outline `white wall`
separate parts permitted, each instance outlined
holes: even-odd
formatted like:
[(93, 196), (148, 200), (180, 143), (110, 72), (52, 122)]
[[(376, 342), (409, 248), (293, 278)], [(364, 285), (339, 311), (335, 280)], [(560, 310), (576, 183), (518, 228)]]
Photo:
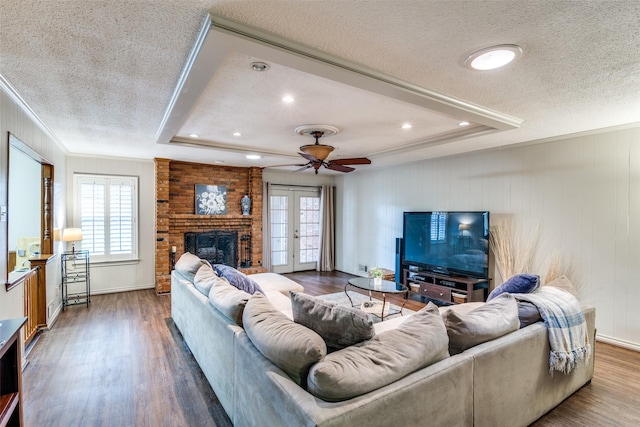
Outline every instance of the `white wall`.
[(96, 294), (117, 292), (153, 288), (155, 284), (155, 166), (153, 160), (133, 160), (118, 158), (69, 156), (67, 160), (67, 172), (66, 181), (68, 197), (66, 201), (67, 213), (67, 224), (73, 225), (73, 177), (74, 173), (137, 176), (139, 185), (138, 192), (139, 209), (138, 214), (139, 250), (139, 260), (131, 262), (91, 263), (91, 293)]
[(285, 172), (266, 169), (263, 172), (263, 182), (269, 182), (273, 184), (295, 185), (304, 186), (316, 186), (329, 185), (333, 184), (333, 175), (325, 174), (321, 174), (315, 175), (309, 171), (301, 172)]
[(492, 218), (502, 215), (512, 215), (519, 229), (528, 230), (540, 227), (541, 236), (539, 254), (544, 258), (557, 251), (561, 254), (566, 271), (575, 273), (570, 277), (578, 287), (582, 302), (597, 307), (596, 318), (599, 338), (640, 350), (640, 287), (637, 283), (640, 273), (640, 127), (562, 139), (552, 142), (448, 158), (437, 159), (381, 170), (342, 175), (336, 179), (337, 193), (337, 269), (354, 274), (363, 274), (358, 265), (376, 265), (394, 269), (395, 238), (402, 236), (402, 212), (412, 210), (490, 210)]

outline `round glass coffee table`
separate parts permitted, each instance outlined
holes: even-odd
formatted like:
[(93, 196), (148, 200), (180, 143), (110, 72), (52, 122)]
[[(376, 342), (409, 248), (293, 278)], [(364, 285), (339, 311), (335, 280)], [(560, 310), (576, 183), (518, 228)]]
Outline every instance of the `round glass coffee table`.
[(386, 317), (396, 314), (402, 315), (402, 311), (408, 299), (408, 287), (400, 283), (397, 283), (393, 281), (382, 280), (380, 284), (376, 285), (373, 278), (368, 278), (358, 277), (347, 280), (349, 281), (345, 285), (344, 291), (353, 307), (355, 307), (352, 300), (347, 291), (348, 287), (351, 286), (368, 291), (369, 299), (371, 302), (372, 298), (372, 293), (378, 293), (382, 295), (382, 308), (379, 316), (376, 312), (369, 313), (381, 318), (383, 322), (385, 317), (384, 309), (386, 302), (386, 294), (404, 294), (403, 303), (399, 310), (389, 311)]

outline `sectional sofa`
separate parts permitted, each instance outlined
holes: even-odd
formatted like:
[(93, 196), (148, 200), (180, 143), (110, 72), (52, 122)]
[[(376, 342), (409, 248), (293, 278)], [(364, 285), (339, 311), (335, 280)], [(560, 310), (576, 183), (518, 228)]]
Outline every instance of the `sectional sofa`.
[[(253, 296), (241, 290), (214, 285), (210, 288), (194, 285), (202, 263), (192, 255), (180, 260), (172, 274), (172, 318), (232, 422), (237, 426), (386, 426), (390, 425), (477, 426), (526, 426), (543, 415), (591, 380), (593, 373), (593, 351), (586, 362), (569, 374), (550, 374), (548, 337), (545, 324), (537, 322), (453, 355), (439, 353), (434, 362), (354, 396), (341, 396), (340, 391), (354, 386), (353, 382), (345, 385), (338, 374), (334, 388), (339, 394), (330, 394), (328, 399), (319, 397), (317, 382), (323, 381), (327, 393), (327, 379), (311, 378), (315, 368), (330, 358), (363, 347), (362, 343), (331, 353), (312, 365), (308, 378), (297, 378), (283, 359), (289, 350), (276, 348), (282, 341), (264, 342), (255, 328), (275, 318), (281, 323), (292, 317), (291, 290), (295, 296), (302, 291), (301, 286), (285, 277), (269, 273), (253, 277), (261, 289)], [(416, 330), (416, 319), (431, 316), (426, 311), (374, 324), (375, 336), (363, 344), (382, 343), (394, 333), (386, 352), (380, 353), (376, 368), (405, 369), (409, 361), (402, 358), (418, 349), (428, 352), (438, 345), (433, 337), (442, 335), (440, 329), (424, 337), (398, 334), (394, 331)], [(583, 309), (591, 345), (595, 342), (595, 309), (587, 307)], [(374, 384), (387, 374), (372, 370), (370, 375), (358, 373), (363, 384)], [(483, 303), (466, 308), (467, 304), (455, 307), (461, 313)], [(284, 335), (293, 341), (299, 335), (297, 330)], [(399, 349), (403, 349), (391, 358), (387, 355)], [(400, 366), (393, 367), (397, 359), (403, 359)]]

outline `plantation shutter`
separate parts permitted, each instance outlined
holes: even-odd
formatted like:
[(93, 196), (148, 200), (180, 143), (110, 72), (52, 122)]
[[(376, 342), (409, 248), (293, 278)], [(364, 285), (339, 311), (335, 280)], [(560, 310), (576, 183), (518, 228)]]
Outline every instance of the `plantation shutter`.
[(431, 231), (430, 235), (431, 237), (431, 241), (435, 243), (440, 242), (444, 242), (446, 237), (446, 229), (447, 213), (433, 212), (431, 216), (431, 225), (430, 223)]
[(136, 188), (138, 179), (134, 177), (121, 177), (76, 175), (75, 188), (76, 192), (75, 221), (82, 230), (83, 238), (80, 247), (89, 251), (92, 261), (115, 261), (132, 259), (136, 258), (136, 244), (137, 240), (136, 229), (137, 197)]

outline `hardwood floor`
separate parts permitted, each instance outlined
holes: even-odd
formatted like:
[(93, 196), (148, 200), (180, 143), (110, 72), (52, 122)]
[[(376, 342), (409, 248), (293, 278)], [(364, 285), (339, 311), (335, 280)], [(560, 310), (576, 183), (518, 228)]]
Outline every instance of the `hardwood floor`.
[[(199, 368), (183, 344), (179, 333), (170, 318), (170, 295), (157, 295), (151, 290), (93, 296), (90, 308), (82, 306), (71, 307), (64, 311), (50, 332), (43, 332), (28, 357), (29, 363), (23, 374), (25, 425), (29, 427), (60, 426), (227, 426), (231, 424)], [(640, 353), (597, 342), (594, 380), (534, 424), (534, 426), (635, 426), (640, 424), (640, 409), (637, 404), (640, 393)], [(317, 295), (343, 291), (346, 280), (353, 276), (337, 272), (328, 273), (304, 272), (288, 275), (304, 286), (307, 293)], [(410, 300), (405, 307), (416, 311), (423, 306), (422, 302)]]
[(230, 422), (195, 361), (185, 348), (180, 335), (170, 318), (170, 295), (157, 296), (153, 290), (92, 296), (91, 307), (77, 306), (66, 309), (50, 331), (44, 332), (28, 357), (29, 362), (23, 374), (24, 406), (25, 423), (26, 427), (79, 426), (231, 426)]

